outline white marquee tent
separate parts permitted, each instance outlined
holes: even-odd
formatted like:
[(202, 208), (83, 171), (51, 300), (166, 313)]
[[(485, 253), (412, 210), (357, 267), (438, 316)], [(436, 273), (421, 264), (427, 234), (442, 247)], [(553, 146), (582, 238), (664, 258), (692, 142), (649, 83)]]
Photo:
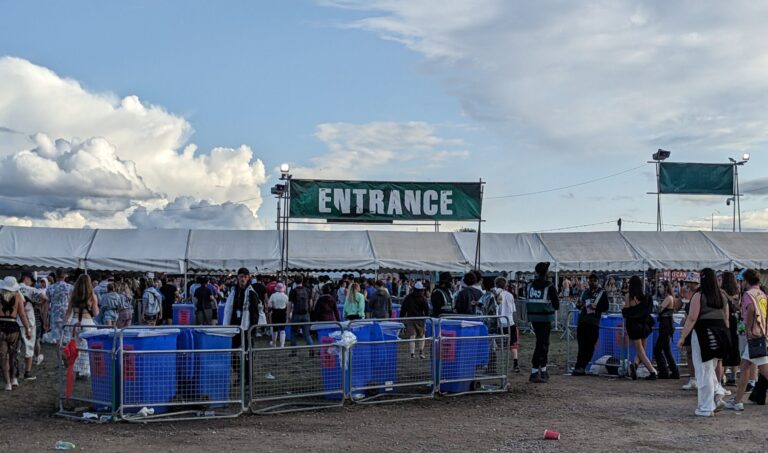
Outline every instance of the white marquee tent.
[[(229, 271), (242, 267), (274, 272), (280, 268), (281, 235), (276, 231), (210, 230), (171, 229), (167, 230), (105, 230), (13, 227), (3, 225), (0, 229), (0, 265), (45, 268), (61, 267), (121, 271), (156, 271), (183, 274), (186, 270)], [(637, 271), (645, 269), (667, 269), (692, 270), (710, 267), (719, 270), (748, 267), (768, 270), (768, 233), (652, 232), (590, 232), (586, 233), (503, 234), (482, 233), (480, 269), (487, 271), (531, 271), (538, 261), (550, 261), (558, 271)], [(380, 231), (289, 231), (288, 264), (289, 269), (322, 270), (414, 270), (459, 272), (473, 268), (477, 239), (474, 233), (443, 233)]]

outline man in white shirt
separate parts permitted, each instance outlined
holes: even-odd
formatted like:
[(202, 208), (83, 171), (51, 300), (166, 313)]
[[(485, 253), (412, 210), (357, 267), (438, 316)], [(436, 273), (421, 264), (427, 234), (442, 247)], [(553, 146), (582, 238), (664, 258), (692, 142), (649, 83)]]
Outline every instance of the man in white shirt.
[(513, 360), (513, 368), (514, 372), (519, 373), (520, 371), (518, 359), (518, 351), (519, 347), (517, 326), (515, 324), (514, 317), (516, 310), (513, 294), (507, 290), (508, 280), (502, 277), (495, 278), (493, 292), (495, 296), (498, 307), (498, 315), (502, 316), (501, 321), (501, 326), (505, 328), (509, 326), (510, 338), (510, 348)]
[(47, 315), (47, 306), (44, 306), (48, 301), (45, 290), (39, 289), (34, 287), (34, 280), (32, 272), (23, 272), (19, 291), (24, 298), (25, 302), (24, 307), (32, 332), (32, 338), (22, 337), (24, 341), (24, 361), (25, 365), (24, 380), (35, 380), (36, 378), (32, 371), (32, 367), (33, 363), (39, 364), (43, 359), (41, 352), (40, 340), (43, 330), (42, 311)]

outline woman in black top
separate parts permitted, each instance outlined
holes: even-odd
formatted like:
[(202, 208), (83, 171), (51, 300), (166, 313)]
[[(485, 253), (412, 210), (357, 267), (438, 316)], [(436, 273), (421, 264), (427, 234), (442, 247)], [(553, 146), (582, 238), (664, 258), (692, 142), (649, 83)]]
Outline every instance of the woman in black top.
[(636, 356), (634, 360), (630, 365), (630, 375), (633, 380), (637, 379), (637, 366), (641, 361), (651, 374), (645, 379), (652, 380), (656, 380), (659, 375), (648, 358), (646, 352), (646, 341), (652, 330), (653, 320), (650, 314), (651, 310), (650, 299), (646, 297), (642, 290), (643, 286), (642, 280), (637, 276), (632, 276), (629, 281), (629, 290), (622, 309), (622, 314), (625, 319), (625, 326), (628, 337), (632, 340), (636, 351)]
[(664, 281), (661, 286), (663, 299), (659, 309), (659, 324), (658, 337), (654, 346), (653, 352), (658, 366), (659, 376), (660, 379), (679, 379), (680, 374), (671, 351), (670, 344), (675, 331), (673, 315), (675, 311), (679, 309), (679, 302), (675, 296), (671, 285), (668, 281)]

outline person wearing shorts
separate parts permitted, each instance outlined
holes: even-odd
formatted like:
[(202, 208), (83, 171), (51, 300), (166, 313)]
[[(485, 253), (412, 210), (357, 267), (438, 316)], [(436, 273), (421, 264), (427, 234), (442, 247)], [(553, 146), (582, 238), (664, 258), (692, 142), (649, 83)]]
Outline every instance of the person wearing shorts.
[[(424, 294), (424, 287), (421, 282), (417, 282), (413, 287), (413, 291), (406, 296), (401, 306), (401, 318), (420, 318), (429, 316), (429, 306), (426, 298)], [(425, 359), (424, 351), (425, 347), (425, 319), (405, 319), (406, 335), (412, 341), (409, 343), (410, 357), (415, 359), (416, 338), (420, 338), (419, 355), (421, 359)]]
[(734, 399), (726, 402), (725, 408), (739, 412), (744, 410), (743, 400), (750, 374), (750, 370), (753, 365), (757, 367), (759, 372), (763, 377), (768, 378), (768, 356), (762, 355), (751, 357), (749, 343), (765, 339), (768, 332), (768, 297), (760, 288), (760, 279), (756, 271), (749, 269), (744, 274), (744, 279), (747, 283), (749, 289), (743, 295), (741, 306), (741, 313), (746, 327), (747, 343), (742, 352), (741, 359), (741, 370), (736, 395)]

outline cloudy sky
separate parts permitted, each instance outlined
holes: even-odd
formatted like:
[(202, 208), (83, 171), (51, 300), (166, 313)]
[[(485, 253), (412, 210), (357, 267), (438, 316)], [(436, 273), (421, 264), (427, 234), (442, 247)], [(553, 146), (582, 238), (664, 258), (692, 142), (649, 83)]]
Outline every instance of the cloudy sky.
[[(768, 140), (768, 4), (760, 2), (683, 1), (679, 2), (450, 0), (202, 1), (64, 2), (0, 1), (0, 223), (12, 225), (141, 228), (273, 228), (276, 214), (269, 188), (277, 182), (279, 164), (289, 162), (298, 177), (430, 181), (486, 181), (485, 231), (611, 230), (620, 216), (627, 230), (655, 229), (654, 167), (645, 163), (657, 148), (672, 150), (671, 161), (722, 162), (749, 152), (752, 158), (740, 171), (743, 196), (742, 221), (744, 229), (768, 229), (768, 156), (764, 150)], [(731, 229), (732, 212), (724, 197), (665, 197), (663, 202), (665, 229)]]

